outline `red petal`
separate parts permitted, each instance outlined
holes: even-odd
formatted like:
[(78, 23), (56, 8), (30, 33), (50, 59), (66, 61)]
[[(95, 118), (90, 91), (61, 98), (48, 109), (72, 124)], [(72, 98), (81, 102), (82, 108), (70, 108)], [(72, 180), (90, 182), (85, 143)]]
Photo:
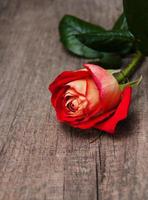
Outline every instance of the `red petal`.
[(83, 71), (79, 70), (81, 71), (66, 71), (60, 74), (49, 86), (49, 90), (53, 93), (58, 89), (58, 90), (66, 84), (72, 81), (81, 79), (85, 79), (89, 77), (90, 75), (88, 71)]
[(61, 90), (57, 92), (53, 93), (53, 95), (51, 97), (51, 101), (53, 106), (56, 107), (57, 102), (60, 97), (64, 97), (64, 95), (67, 89), (68, 89), (68, 85), (67, 88), (65, 85), (62, 89), (61, 87)]
[(113, 116), (110, 117), (110, 118), (103, 122), (98, 124), (94, 127), (97, 128), (97, 129), (105, 131), (112, 134), (115, 132), (115, 129), (118, 122), (126, 118), (129, 110), (130, 102), (131, 98), (131, 94), (132, 90), (130, 86), (129, 86), (125, 88), (122, 94), (122, 99)]
[(121, 91), (118, 83), (114, 76), (106, 70), (99, 66), (91, 64), (84, 64), (83, 66), (87, 68), (87, 69), (90, 73), (92, 76), (92, 77), (98, 88), (100, 96), (100, 104), (102, 108), (103, 111), (106, 112), (112, 109), (118, 105), (120, 101), (121, 93)]
[(89, 119), (88, 120), (88, 121), (84, 119), (84, 120), (80, 122), (81, 121), (78, 122), (73, 123), (75, 124), (71, 124), (75, 127), (83, 129), (87, 129), (93, 127), (95, 124), (100, 122), (111, 116), (115, 111), (116, 110), (111, 110), (113, 111), (110, 111), (101, 115), (97, 116), (98, 117), (95, 116)]

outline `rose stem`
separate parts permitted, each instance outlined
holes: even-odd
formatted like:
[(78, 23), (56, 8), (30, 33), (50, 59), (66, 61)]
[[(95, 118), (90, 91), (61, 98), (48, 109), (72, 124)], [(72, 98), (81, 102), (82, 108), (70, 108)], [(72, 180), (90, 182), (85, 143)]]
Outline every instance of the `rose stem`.
[(140, 51), (137, 51), (133, 57), (131, 62), (126, 66), (118, 73), (114, 74), (114, 75), (119, 83), (120, 83), (132, 75), (137, 68), (137, 67), (139, 63), (144, 57)]

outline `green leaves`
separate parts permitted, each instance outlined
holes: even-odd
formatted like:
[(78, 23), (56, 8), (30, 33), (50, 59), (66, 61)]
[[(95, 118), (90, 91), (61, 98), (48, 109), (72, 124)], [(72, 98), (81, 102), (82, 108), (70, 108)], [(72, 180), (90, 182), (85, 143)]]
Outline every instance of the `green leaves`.
[(101, 59), (96, 59), (92, 61), (88, 62), (90, 63), (93, 64), (91, 63), (99, 65), (105, 68), (110, 68), (108, 69), (112, 68), (115, 69), (121, 67), (122, 63), (122, 61), (121, 56), (115, 53), (102, 53), (102, 57), (99, 58)]
[(105, 68), (111, 68), (115, 69), (121, 67), (122, 63), (122, 60), (120, 55), (113, 53), (104, 53), (102, 57), (99, 62), (100, 65)]
[(124, 7), (124, 11), (127, 19), (128, 27), (129, 25), (129, 30), (132, 32), (136, 39), (136, 44), (138, 49), (140, 49), (143, 54), (148, 55), (148, 0), (123, 0)]
[(93, 25), (89, 23), (75, 17), (73, 16), (67, 15), (65, 16), (64, 16), (60, 23), (59, 28), (61, 40), (64, 45), (68, 50), (77, 55), (80, 56), (88, 58), (102, 58), (104, 52), (110, 52), (114, 53), (117, 52), (123, 54), (127, 53), (131, 48), (134, 39), (132, 35), (127, 29), (127, 25), (126, 20), (124, 15), (120, 16), (112, 31), (107, 31), (103, 28), (100, 26)]
[(92, 33), (94, 32), (88, 33), (80, 34), (76, 36), (82, 43), (91, 48), (99, 51), (100, 50), (104, 52), (117, 52), (121, 54), (128, 52), (129, 48), (129, 44), (133, 43), (134, 42), (134, 38), (132, 34), (130, 32), (126, 31), (103, 31), (105, 32), (100, 32)]
[(124, 13), (122, 13), (117, 20), (114, 25), (112, 30), (116, 31), (120, 30), (124, 31), (128, 31), (129, 30), (128, 27), (127, 21), (125, 16)]
[(68, 15), (65, 15), (62, 19), (59, 26), (59, 30), (61, 39), (61, 41), (68, 50), (77, 55), (80, 56), (88, 58), (97, 58), (102, 57), (102, 54), (100, 52), (96, 51), (95, 50), (88, 47), (79, 40), (77, 36), (80, 34), (88, 33), (93, 32), (103, 32), (104, 30), (102, 27), (93, 25), (89, 23), (72, 16)]
[(98, 25), (94, 25), (78, 18), (70, 15), (65, 15), (60, 22), (59, 27), (59, 29), (61, 41), (67, 50), (68, 50), (72, 53), (80, 57), (82, 57), (90, 59), (99, 59), (99, 62), (102, 66), (107, 67), (117, 68), (117, 67), (121, 66), (122, 56), (124, 56), (129, 53), (131, 53), (135, 46), (135, 39), (133, 35), (129, 30), (128, 27), (125, 15), (123, 13), (117, 20), (115, 24), (112, 29), (113, 30), (106, 30), (102, 27)]
[(138, 64), (143, 58), (143, 54), (148, 55), (148, 0), (123, 0), (124, 8), (124, 12), (117, 20), (111, 30), (107, 30), (99, 25), (94, 25), (78, 18), (70, 15), (65, 15), (60, 22), (59, 27), (60, 39), (66, 49), (77, 56), (86, 58), (91, 59), (91, 63), (98, 64), (104, 68), (113, 69), (111, 70), (121, 67), (122, 63), (122, 58), (132, 53), (136, 53), (132, 60), (130, 64), (123, 68), (121, 72), (115, 73), (114, 75), (119, 83), (123, 83), (122, 88), (124, 88), (127, 84), (133, 86), (137, 85), (141, 82), (141, 78), (135, 81), (126, 83), (123, 82), (134, 72)]

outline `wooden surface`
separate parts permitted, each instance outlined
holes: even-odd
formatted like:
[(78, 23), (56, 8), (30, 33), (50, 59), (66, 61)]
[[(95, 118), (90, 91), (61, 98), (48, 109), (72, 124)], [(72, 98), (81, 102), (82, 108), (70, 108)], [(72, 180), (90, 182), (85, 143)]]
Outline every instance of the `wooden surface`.
[(148, 61), (145, 61), (141, 69), (138, 73), (143, 75), (143, 83), (138, 89), (134, 89), (132, 105), (130, 111), (128, 119), (119, 125), (117, 133), (114, 137), (104, 134), (92, 143), (95, 138), (100, 135), (98, 131), (94, 130), (83, 131), (72, 128), (66, 125), (59, 124), (56, 120), (54, 111), (50, 103), (50, 95), (47, 89), (50, 82), (61, 72), (68, 69), (75, 69), (82, 64), (85, 60), (79, 59), (67, 53), (59, 42), (58, 29), (58, 25), (59, 21), (64, 14), (72, 14), (97, 24), (98, 22), (108, 28), (112, 26), (113, 22), (122, 11), (122, 0), (16, 0), (0, 0), (0, 200), (148, 200), (148, 105), (148, 84), (147, 80), (148, 74)]

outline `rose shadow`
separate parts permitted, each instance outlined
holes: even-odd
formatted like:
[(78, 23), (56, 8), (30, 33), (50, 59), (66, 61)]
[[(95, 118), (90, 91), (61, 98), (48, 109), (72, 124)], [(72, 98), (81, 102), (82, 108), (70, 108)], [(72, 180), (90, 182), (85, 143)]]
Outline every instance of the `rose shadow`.
[(135, 124), (138, 124), (138, 116), (136, 116), (135, 112), (133, 112), (129, 113), (129, 116), (123, 121), (122, 121), (117, 125), (116, 134), (112, 136), (116, 139), (118, 139), (130, 137), (135, 134), (136, 134), (136, 131), (134, 131), (135, 129)]
[(70, 137), (72, 136), (72, 137), (76, 139), (77, 138), (89, 140), (93, 140), (97, 137), (101, 135), (100, 132), (99, 130), (99, 132), (95, 129), (91, 128), (93, 129), (87, 129), (85, 130), (77, 128), (72, 127), (67, 124), (61, 124), (61, 126), (64, 130), (65, 134)]
[(76, 128), (70, 127), (70, 126), (66, 124), (62, 124), (61, 127), (63, 128), (66, 135), (74, 137), (75, 139), (78, 138), (89, 140), (90, 140), (90, 143), (92, 143), (99, 139), (100, 137), (105, 136), (116, 139), (120, 139), (130, 137), (137, 132), (135, 131), (133, 131), (135, 124), (137, 124), (138, 120), (138, 118), (133, 111), (132, 113), (130, 113), (127, 119), (119, 123), (118, 127), (117, 125), (116, 133), (113, 135), (111, 135), (105, 132), (99, 131), (98, 130), (93, 128), (91, 129), (83, 130)]

